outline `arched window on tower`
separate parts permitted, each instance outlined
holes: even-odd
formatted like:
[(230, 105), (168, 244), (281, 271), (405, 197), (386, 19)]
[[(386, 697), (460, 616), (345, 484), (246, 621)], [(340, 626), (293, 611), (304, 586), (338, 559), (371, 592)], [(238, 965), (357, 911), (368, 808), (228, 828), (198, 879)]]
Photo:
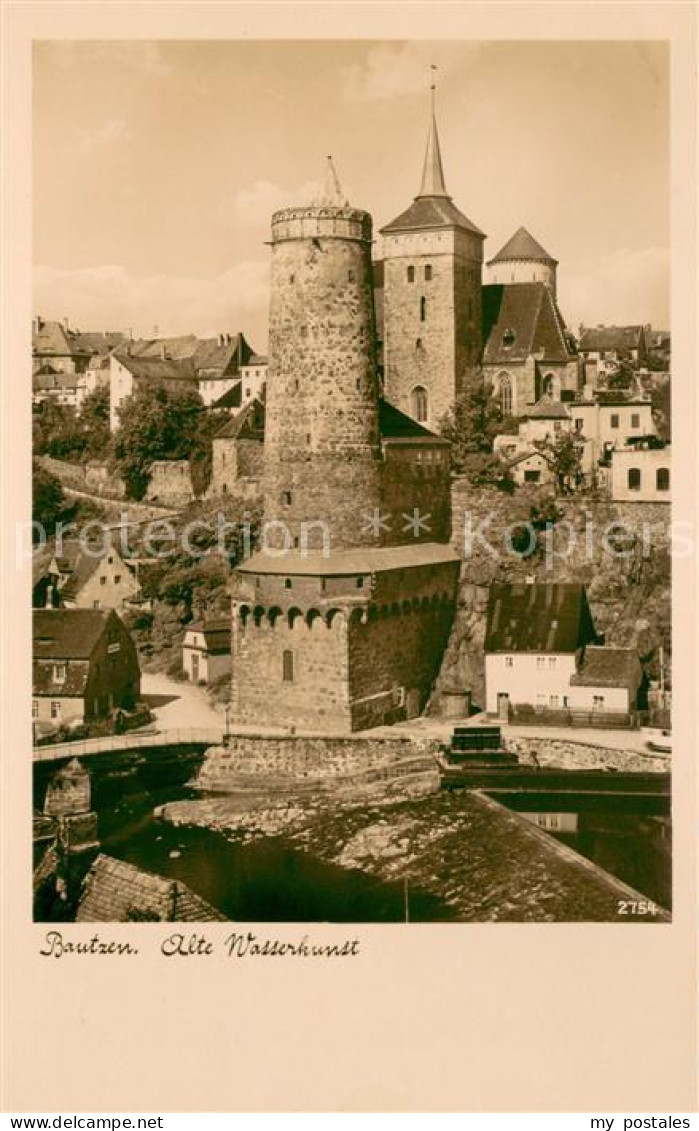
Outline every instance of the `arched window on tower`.
[(424, 269), (424, 277), (425, 281), (431, 281), (432, 277), (432, 265), (426, 265)]
[(498, 383), (501, 409), (504, 415), (510, 415), (512, 412), (512, 405), (513, 401), (512, 394), (512, 385), (510, 377), (507, 373), (501, 373)]
[(411, 395), (412, 415), (418, 422), (423, 423), (428, 420), (428, 411), (429, 409), (427, 389), (423, 386), (416, 386), (412, 391)]
[(415, 276), (415, 270), (414, 266), (409, 266), (407, 269), (407, 281), (410, 283), (414, 282)]
[(424, 322), (426, 318), (426, 312), (427, 306), (426, 299), (423, 295), (420, 300), (420, 320)]

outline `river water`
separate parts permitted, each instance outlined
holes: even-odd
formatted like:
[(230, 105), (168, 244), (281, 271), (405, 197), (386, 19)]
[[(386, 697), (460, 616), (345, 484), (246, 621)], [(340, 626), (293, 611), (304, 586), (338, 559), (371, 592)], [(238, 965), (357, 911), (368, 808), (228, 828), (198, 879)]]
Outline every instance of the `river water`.
[[(268, 837), (246, 844), (205, 828), (176, 827), (152, 818), (153, 805), (195, 795), (185, 789), (174, 791), (171, 787), (163, 797), (136, 795), (100, 812), (100, 839), (103, 851), (148, 871), (180, 880), (232, 920), (252, 922), (402, 922), (406, 916), (406, 901), (403, 883), (386, 883), (357, 870), (350, 870), (321, 861), (289, 846), (279, 837)], [(408, 893), (408, 914), (410, 921), (432, 921), (453, 918), (453, 913), (436, 896), (411, 888)]]
[[(112, 782), (98, 801), (101, 850), (147, 871), (180, 880), (234, 922), (282, 922), (391, 923), (405, 921), (422, 922), (454, 920), (454, 911), (431, 893), (410, 887), (407, 896), (402, 883), (385, 883), (358, 870), (345, 869), (318, 859), (287, 844), (282, 837), (265, 837), (247, 844), (206, 828), (176, 826), (153, 818), (153, 808), (170, 801), (202, 796), (179, 784), (145, 787), (135, 779)], [(498, 793), (497, 801), (526, 815), (533, 823), (668, 910), (671, 904), (670, 832), (667, 803), (659, 799), (615, 797), (590, 798), (572, 797), (563, 804), (559, 795)], [(76, 886), (91, 860), (75, 858)], [(64, 914), (55, 904), (37, 916), (48, 921)]]

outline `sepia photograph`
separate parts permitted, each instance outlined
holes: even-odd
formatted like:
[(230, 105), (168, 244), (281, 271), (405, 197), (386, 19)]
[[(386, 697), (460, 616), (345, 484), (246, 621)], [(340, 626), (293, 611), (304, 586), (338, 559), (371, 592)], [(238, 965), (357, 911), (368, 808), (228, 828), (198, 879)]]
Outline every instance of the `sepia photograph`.
[(15, 706), (32, 720), (33, 916), (59, 954), (62, 924), (204, 922), (314, 924), (595, 923), (659, 926), (672, 922), (672, 556), (685, 548), (673, 525), (669, 43), (659, 40), (40, 39), (32, 44), (32, 516), (21, 551), (32, 576), (32, 700)]

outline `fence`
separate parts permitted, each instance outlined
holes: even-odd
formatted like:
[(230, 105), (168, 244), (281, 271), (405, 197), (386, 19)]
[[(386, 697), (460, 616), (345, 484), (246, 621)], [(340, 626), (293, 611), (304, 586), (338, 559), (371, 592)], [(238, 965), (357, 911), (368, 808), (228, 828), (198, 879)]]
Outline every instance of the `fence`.
[(515, 704), (511, 709), (509, 722), (518, 725), (524, 725), (560, 727), (583, 727), (609, 729), (634, 729), (637, 725), (636, 717), (628, 713), (597, 710), (587, 711), (568, 709), (523, 709)]

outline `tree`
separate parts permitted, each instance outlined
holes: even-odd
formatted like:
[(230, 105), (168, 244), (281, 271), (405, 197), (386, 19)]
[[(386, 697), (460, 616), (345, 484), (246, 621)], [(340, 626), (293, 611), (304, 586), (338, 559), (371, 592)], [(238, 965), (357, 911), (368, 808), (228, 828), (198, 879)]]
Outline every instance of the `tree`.
[(108, 387), (98, 387), (85, 398), (80, 416), (80, 424), (85, 444), (85, 454), (87, 458), (103, 459), (107, 457), (110, 451), (111, 443), (110, 420), (110, 395)]
[(627, 390), (631, 388), (634, 380), (634, 370), (630, 362), (620, 359), (617, 363), (617, 369), (608, 376), (606, 380), (606, 385), (608, 389), (621, 390)]
[(33, 418), (33, 445), (34, 455), (46, 454), (56, 459), (77, 462), (84, 457), (86, 442), (83, 429), (72, 406), (59, 405), (47, 400), (41, 406)]
[(582, 450), (579, 433), (575, 436), (569, 432), (563, 432), (553, 438), (549, 438), (536, 444), (537, 448), (550, 459), (552, 470), (559, 490), (563, 493), (568, 493), (580, 482), (582, 475)]
[(66, 517), (68, 505), (59, 480), (35, 461), (33, 468), (32, 491), (32, 519), (42, 527), (47, 537), (51, 536), (58, 522)]
[(190, 389), (172, 391), (160, 385), (142, 385), (119, 409), (120, 425), (114, 440), (114, 461), (126, 484), (128, 496), (137, 500), (144, 496), (149, 482), (151, 465), (154, 461), (188, 459), (196, 449), (203, 404), (197, 392)]
[(440, 434), (451, 442), (452, 469), (458, 473), (467, 474), (466, 464), (469, 457), (476, 454), (487, 455), (492, 453), (494, 436), (511, 430), (513, 423), (512, 418), (504, 416), (499, 402), (493, 394), (492, 386), (481, 380), (471, 386), (457, 399), (453, 408), (443, 419), (439, 428)]

